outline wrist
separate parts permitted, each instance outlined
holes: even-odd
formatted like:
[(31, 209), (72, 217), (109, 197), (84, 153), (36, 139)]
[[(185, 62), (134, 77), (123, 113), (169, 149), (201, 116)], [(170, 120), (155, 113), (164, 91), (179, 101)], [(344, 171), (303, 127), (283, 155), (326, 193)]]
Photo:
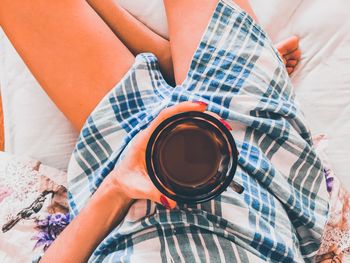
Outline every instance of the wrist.
[[(103, 192), (103, 194), (107, 195), (111, 198), (117, 200), (115, 201), (121, 202), (127, 205), (132, 203), (133, 199), (132, 199), (126, 194), (124, 190), (115, 178), (115, 175), (111, 174), (105, 178), (101, 185), (98, 189), (98, 191)], [(110, 172), (115, 174), (115, 171)]]
[(134, 201), (123, 193), (120, 188), (115, 185), (109, 177), (107, 177), (93, 195), (91, 200), (89, 204), (91, 210), (98, 211), (99, 217), (102, 217), (107, 228), (110, 228), (110, 226), (119, 224), (126, 214), (133, 202)]

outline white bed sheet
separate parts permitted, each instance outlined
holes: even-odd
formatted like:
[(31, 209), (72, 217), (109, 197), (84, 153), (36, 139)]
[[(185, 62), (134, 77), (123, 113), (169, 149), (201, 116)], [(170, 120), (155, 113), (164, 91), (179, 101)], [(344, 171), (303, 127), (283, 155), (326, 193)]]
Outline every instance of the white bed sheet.
[(62, 170), (66, 169), (78, 134), (62, 113), (58, 109), (43, 90), (30, 72), (0, 28), (0, 86), (3, 105), (4, 121), (5, 145), (5, 151), (9, 153), (29, 156), (45, 164)]
[[(350, 23), (347, 13), (350, 8), (350, 2), (343, 0), (324, 1), (312, 0), (305, 1), (299, 0), (251, 0), (260, 22), (275, 42), (295, 33), (301, 38), (302, 60), (292, 78), (298, 98), (312, 129), (313, 133), (328, 133), (329, 141), (328, 154), (336, 172), (346, 186), (350, 188), (350, 178), (348, 171), (350, 160), (348, 153), (350, 146), (350, 72)], [(30, 73), (0, 29), (0, 84), (3, 101), (5, 124), (5, 146), (7, 151), (18, 154), (30, 156), (41, 161), (45, 164), (62, 169), (66, 168), (77, 134), (69, 123), (43, 91)], [(167, 37), (167, 29), (164, 8), (161, 0), (140, 0), (134, 1), (118, 0), (123, 6), (155, 31)], [(19, 255), (22, 260), (30, 258), (32, 244), (23, 240), (31, 236), (32, 228), (28, 227), (16, 236), (23, 241), (23, 247), (19, 249), (17, 253), (14, 247), (1, 247), (2, 253), (0, 257), (3, 261), (9, 263), (18, 262), (13, 255)], [(16, 246), (19, 242), (13, 241)]]
[[(321, 133), (327, 133), (329, 140), (329, 146), (327, 151), (336, 172), (346, 186), (350, 187), (350, 177), (348, 173), (350, 157), (347, 152), (350, 147), (350, 88), (350, 23), (347, 12), (350, 8), (350, 2), (342, 0), (325, 1), (311, 0), (306, 1), (298, 0), (250, 0), (260, 22), (275, 42), (293, 34), (298, 35), (301, 40), (300, 45), (303, 53), (301, 62), (292, 78), (299, 101), (314, 134)], [(76, 134), (68, 122), (42, 91), (3, 35), (0, 38), (1, 49), (0, 58), (1, 85), (4, 103), (5, 131), (5, 140), (6, 150), (15, 153), (23, 153), (36, 159), (41, 159), (44, 163), (63, 169), (67, 164)], [(155, 31), (167, 37), (167, 31), (165, 13), (161, 0), (140, 0), (134, 1), (118, 0), (123, 6)]]
[(261, 23), (274, 41), (277, 42), (291, 35), (298, 35), (300, 39), (300, 46), (302, 53), (302, 60), (292, 77), (297, 97), (304, 112), (313, 133), (325, 133), (328, 137), (328, 147), (326, 151), (336, 173), (346, 187), (350, 190), (350, 156), (347, 152), (350, 148), (350, 30), (350, 22), (349, 18), (350, 2), (341, 0), (326, 1), (310, 0), (306, 1), (300, 0), (252, 0), (253, 6)]

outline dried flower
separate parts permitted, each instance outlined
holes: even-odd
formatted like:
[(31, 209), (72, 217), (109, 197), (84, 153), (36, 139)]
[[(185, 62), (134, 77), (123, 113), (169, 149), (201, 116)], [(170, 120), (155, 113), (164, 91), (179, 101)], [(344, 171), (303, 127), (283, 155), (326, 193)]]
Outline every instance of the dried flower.
[(36, 225), (35, 229), (39, 231), (32, 239), (33, 240), (37, 240), (36, 245), (35, 243), (34, 249), (35, 249), (40, 246), (44, 246), (43, 249), (45, 252), (47, 249), (57, 237), (69, 223), (70, 222), (69, 215), (70, 214), (55, 213), (57, 214), (51, 214), (49, 215), (45, 218), (41, 220), (39, 219), (36, 220)]
[(326, 168), (324, 168), (324, 174), (326, 179), (326, 183), (327, 191), (330, 193), (332, 191), (334, 178), (333, 177), (331, 174), (331, 173), (330, 169)]

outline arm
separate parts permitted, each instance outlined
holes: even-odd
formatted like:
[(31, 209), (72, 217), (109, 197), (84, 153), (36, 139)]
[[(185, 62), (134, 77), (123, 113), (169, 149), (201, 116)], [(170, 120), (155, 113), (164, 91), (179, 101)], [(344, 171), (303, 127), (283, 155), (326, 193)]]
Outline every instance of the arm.
[(95, 10), (118, 37), (129, 49), (135, 56), (140, 53), (149, 52), (155, 54), (159, 61), (160, 67), (163, 74), (170, 84), (174, 82), (172, 58), (171, 57), (170, 46), (169, 41), (160, 36), (151, 30), (121, 7), (115, 0), (87, 0), (91, 7)]
[(145, 158), (145, 153), (148, 141), (152, 133), (161, 122), (167, 118), (181, 112), (190, 111), (205, 111), (206, 107), (204, 103), (184, 102), (164, 110), (152, 121), (147, 129), (140, 131), (138, 135), (134, 138), (131, 145), (123, 158), (118, 165), (106, 178), (91, 198), (86, 206), (79, 214), (66, 228), (53, 243), (46, 252), (40, 262), (73, 263), (86, 262), (94, 250), (103, 239), (115, 226), (121, 222), (128, 210), (133, 200), (138, 199), (148, 199), (161, 204), (168, 208), (175, 208), (176, 202), (167, 198), (158, 191), (151, 181), (147, 173)]
[(110, 180), (109, 176), (101, 185), (92, 197), (88, 204), (72, 222), (67, 227), (59, 236), (46, 252), (40, 262), (58, 262), (71, 263), (87, 262), (89, 257), (97, 246), (110, 231), (114, 227), (123, 219), (132, 202), (130, 198), (123, 194)]

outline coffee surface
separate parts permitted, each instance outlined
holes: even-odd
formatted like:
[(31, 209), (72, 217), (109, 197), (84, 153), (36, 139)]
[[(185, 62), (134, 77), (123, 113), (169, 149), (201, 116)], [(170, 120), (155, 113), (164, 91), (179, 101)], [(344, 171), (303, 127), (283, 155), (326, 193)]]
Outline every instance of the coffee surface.
[(213, 130), (204, 128), (190, 123), (184, 123), (179, 125), (169, 134), (162, 139), (159, 145), (158, 157), (159, 159), (158, 167), (165, 180), (174, 182), (179, 185), (191, 187), (207, 183), (210, 179), (216, 175), (220, 164), (220, 159), (221, 155), (220, 150), (220, 146)]

